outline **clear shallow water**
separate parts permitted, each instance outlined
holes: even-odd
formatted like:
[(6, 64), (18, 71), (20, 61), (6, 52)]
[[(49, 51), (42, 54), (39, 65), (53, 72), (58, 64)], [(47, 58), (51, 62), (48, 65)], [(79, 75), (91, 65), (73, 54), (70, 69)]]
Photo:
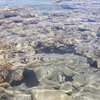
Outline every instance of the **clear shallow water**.
[(47, 4), (51, 2), (53, 0), (0, 0), (0, 6), (17, 6), (30, 5), (34, 5), (39, 4), (37, 5), (43, 4)]
[(8, 7), (19, 6), (30, 6), (32, 7), (37, 11), (45, 13), (46, 12), (56, 12), (54, 11), (63, 12), (69, 12), (67, 11), (72, 12), (94, 12), (99, 13), (100, 11), (100, 0), (62, 0), (62, 2), (58, 4), (53, 4), (52, 2), (57, 0), (0, 0), (0, 8)]
[(55, 11), (64, 11), (62, 7), (61, 9), (61, 7), (58, 3), (57, 5), (52, 3), (54, 0), (0, 0), (0, 7), (3, 8), (7, 7), (20, 6), (30, 6), (34, 8), (36, 10), (42, 12), (47, 12), (50, 11), (48, 12)]

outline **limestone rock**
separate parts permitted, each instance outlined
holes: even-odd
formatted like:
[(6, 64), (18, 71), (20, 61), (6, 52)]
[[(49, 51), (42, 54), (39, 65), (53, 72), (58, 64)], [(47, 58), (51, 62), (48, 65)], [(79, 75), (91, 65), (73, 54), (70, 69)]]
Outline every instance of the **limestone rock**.
[(54, 90), (42, 89), (44, 90), (34, 89), (32, 91), (32, 100), (71, 100), (71, 99), (68, 95), (61, 91)]

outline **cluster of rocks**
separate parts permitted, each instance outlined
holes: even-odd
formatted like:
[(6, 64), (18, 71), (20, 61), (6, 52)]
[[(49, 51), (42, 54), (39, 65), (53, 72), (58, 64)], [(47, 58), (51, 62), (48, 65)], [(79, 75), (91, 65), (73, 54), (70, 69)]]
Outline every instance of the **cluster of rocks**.
[[(0, 100), (47, 100), (100, 100), (100, 76), (99, 78), (100, 72), (100, 40), (99, 33), (100, 23), (94, 22), (88, 22), (88, 19), (85, 19), (88, 14), (78, 13), (56, 13), (49, 13), (45, 15), (39, 15), (35, 12), (33, 8), (29, 7), (16, 7), (14, 8), (8, 8), (0, 10)], [(100, 17), (100, 15), (94, 15), (94, 14), (90, 16)]]

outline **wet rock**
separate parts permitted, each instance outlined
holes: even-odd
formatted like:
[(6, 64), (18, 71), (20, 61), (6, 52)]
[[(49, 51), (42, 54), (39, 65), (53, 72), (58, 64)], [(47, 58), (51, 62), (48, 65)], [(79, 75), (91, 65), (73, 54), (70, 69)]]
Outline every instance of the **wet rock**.
[[(0, 87), (3, 89), (0, 89), (0, 96), (1, 96), (0, 100), (11, 100), (24, 99), (31, 100), (30, 93), (32, 89), (32, 96), (34, 100), (39, 100), (43, 99), (52, 100), (69, 100), (70, 96), (72, 97), (72, 100), (99, 100), (100, 98), (99, 93), (100, 95), (100, 69), (99, 71), (100, 66), (99, 59), (100, 55), (99, 44), (99, 27), (97, 22), (99, 22), (99, 18), (98, 14), (94, 13), (89, 15), (90, 16), (89, 20), (87, 17), (87, 13), (82, 13), (87, 10), (83, 10), (81, 14), (78, 9), (73, 9), (72, 5), (61, 4), (59, 5), (55, 5), (61, 7), (66, 10), (67, 8), (74, 11), (65, 13), (61, 12), (47, 13), (45, 15), (39, 16), (34, 12), (34, 8), (28, 7), (16, 7), (4, 10), (0, 9), (0, 42), (0, 57)], [(81, 6), (81, 3), (76, 5), (77, 6)], [(13, 98), (13, 91), (15, 96)]]
[(86, 100), (99, 100), (100, 98), (100, 96), (98, 95), (94, 95), (96, 94), (86, 92), (86, 93), (83, 94), (83, 99)]
[(16, 70), (10, 70), (8, 75), (6, 79), (6, 81), (8, 81), (11, 85), (12, 86), (20, 85), (22, 83), (23, 75), (23, 69), (17, 69), (19, 70), (14, 69)]
[(74, 88), (78, 89), (79, 88), (80, 88), (82, 84), (81, 83), (76, 81), (77, 82), (73, 81), (73, 83), (72, 83)]
[(13, 100), (19, 100), (17, 99), (22, 100), (32, 100), (31, 97), (31, 95), (25, 94), (16, 94), (16, 95)]
[(14, 93), (12, 90), (7, 90), (3, 88), (0, 88), (0, 100), (7, 100), (5, 99), (9, 100), (13, 100), (10, 98), (13, 98), (15, 94)]
[(77, 87), (84, 86), (86, 84), (87, 84), (86, 76), (82, 75), (84, 76), (80, 75), (77, 75), (73, 77), (74, 82), (73, 80), (73, 86), (77, 88)]
[(32, 100), (42, 100), (46, 99), (51, 100), (71, 100), (69, 96), (68, 95), (61, 91), (54, 90), (42, 89), (43, 90), (37, 89), (33, 89), (32, 92)]
[[(59, 65), (59, 69), (56, 69), (56, 67), (54, 68), (49, 68), (43, 67), (39, 68), (35, 71), (36, 73), (37, 78), (40, 80), (44, 78), (45, 78), (49, 81), (48, 82), (46, 80), (46, 84), (49, 84), (50, 81), (50, 85), (52, 82), (58, 83), (62, 83), (66, 81), (72, 81), (73, 79), (72, 78), (74, 74), (74, 73), (71, 69), (67, 68), (65, 68), (61, 69)], [(44, 69), (45, 69), (45, 70), (44, 71)]]
[(7, 88), (11, 85), (9, 83), (5, 82), (4, 83), (0, 83), (0, 87), (5, 88)]
[(65, 74), (61, 71), (55, 71), (51, 72), (51, 73), (48, 77), (48, 79), (54, 81), (55, 82), (62, 83), (66, 81), (72, 81), (72, 76), (70, 76)]
[(83, 90), (83, 91), (90, 92), (94, 94), (99, 95), (100, 93), (100, 88), (96, 88), (95, 86), (91, 85), (86, 85)]
[(61, 85), (60, 90), (62, 90), (67, 93), (73, 92), (72, 91), (73, 87), (72, 89), (72, 83), (71, 82), (67, 82), (62, 84)]
[(10, 83), (11, 86), (18, 86), (22, 84), (22, 83), (26, 83), (24, 84), (28, 87), (32, 87), (36, 85), (38, 85), (38, 83), (39, 83), (37, 79), (34, 71), (32, 70), (30, 70), (23, 68), (19, 69), (16, 69), (10, 70), (7, 77), (6, 76), (6, 81)]

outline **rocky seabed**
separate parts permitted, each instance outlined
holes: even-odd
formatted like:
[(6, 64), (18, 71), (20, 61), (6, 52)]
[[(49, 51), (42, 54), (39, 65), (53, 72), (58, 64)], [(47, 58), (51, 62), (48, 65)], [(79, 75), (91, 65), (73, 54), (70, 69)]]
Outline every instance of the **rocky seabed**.
[(10, 7), (0, 10), (0, 100), (100, 100), (100, 22), (99, 17), (100, 19), (100, 13), (95, 14), (90, 12), (86, 13), (78, 12), (72, 12), (74, 13), (68, 12), (65, 13), (61, 12), (51, 12), (44, 15), (40, 15), (34, 11), (33, 7), (26, 7), (21, 6), (17, 7)]

